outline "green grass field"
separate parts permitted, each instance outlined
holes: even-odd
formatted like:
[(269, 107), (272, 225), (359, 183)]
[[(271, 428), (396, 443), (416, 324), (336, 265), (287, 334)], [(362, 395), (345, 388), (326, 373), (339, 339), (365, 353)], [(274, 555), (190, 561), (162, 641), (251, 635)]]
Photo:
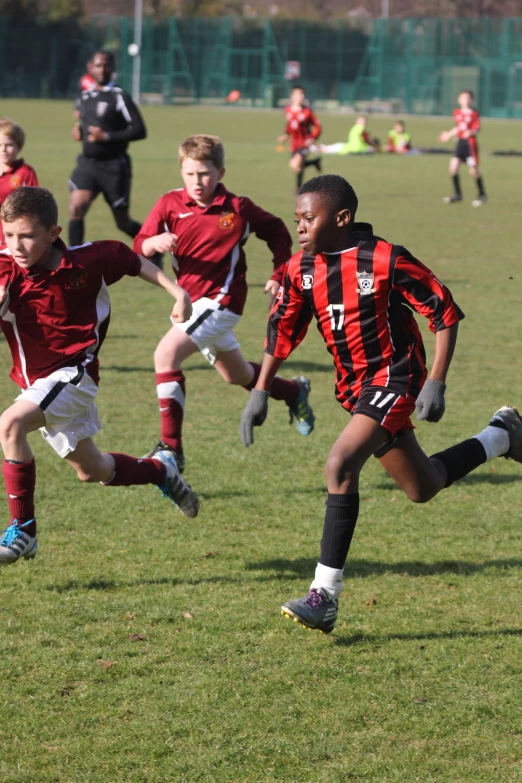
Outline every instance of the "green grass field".
[[(333, 396), (334, 373), (315, 328), (283, 369), (288, 376), (303, 372), (312, 379), (316, 431), (305, 441), (290, 427), (284, 406), (271, 402), (269, 418), (247, 453), (237, 433), (246, 392), (226, 386), (200, 356), (187, 362), (186, 475), (201, 497), (201, 513), (194, 522), (176, 514), (152, 487), (107, 489), (82, 484), (35, 433), (40, 551), (35, 561), (5, 568), (0, 575), (1, 610), (0, 780), (6, 783), (203, 783), (495, 782), (522, 781), (521, 465), (498, 459), (422, 507), (408, 503), (374, 460), (365, 467), (361, 487), (361, 513), (349, 559), (339, 622), (331, 637), (310, 633), (279, 616), (280, 603), (307, 591), (317, 561), (325, 495), (323, 468), (330, 447), (347, 418)], [(428, 454), (481, 430), (491, 413), (504, 402), (522, 404), (520, 350), (522, 258), (521, 207), (522, 159), (495, 158), (487, 153), (501, 147), (520, 147), (520, 122), (484, 121), (482, 136), (483, 171), (491, 202), (482, 210), (470, 207), (475, 188), (463, 171), (464, 203), (448, 208), (441, 203), (449, 187), (446, 156), (328, 158), (324, 169), (350, 178), (360, 198), (360, 218), (372, 222), (379, 235), (403, 244), (434, 269), (466, 313), (448, 386), (446, 415), (439, 425), (420, 423), (416, 432)], [(285, 155), (275, 153), (275, 138), (283, 125), (279, 114), (222, 109), (146, 107), (149, 139), (132, 147), (134, 166), (133, 215), (142, 219), (160, 194), (180, 184), (175, 157), (178, 142), (191, 132), (221, 134), (228, 152), (226, 184), (292, 222), (294, 184)], [(158, 419), (152, 359), (155, 344), (168, 326), (169, 297), (139, 280), (126, 279), (112, 288), (113, 320), (103, 349), (99, 405), (104, 427), (97, 440), (101, 448), (143, 454), (158, 436)], [(26, 158), (57, 197), (66, 227), (67, 182), (76, 150), (69, 134), (72, 107), (65, 103), (4, 101), (0, 112), (16, 118), (28, 131)], [(264, 245), (254, 238), (248, 244), (250, 297), (237, 332), (247, 358), (261, 358), (267, 305), (261, 290), (272, 268)], [(88, 216), (88, 239), (120, 238), (101, 199)], [(432, 146), (449, 119), (410, 119), (414, 143)], [(2, 406), (7, 408), (17, 391), (7, 377), (11, 360), (4, 341), (0, 342)], [(351, 118), (324, 117), (325, 142), (344, 139)], [(383, 138), (392, 121), (380, 118), (371, 121), (371, 132)]]

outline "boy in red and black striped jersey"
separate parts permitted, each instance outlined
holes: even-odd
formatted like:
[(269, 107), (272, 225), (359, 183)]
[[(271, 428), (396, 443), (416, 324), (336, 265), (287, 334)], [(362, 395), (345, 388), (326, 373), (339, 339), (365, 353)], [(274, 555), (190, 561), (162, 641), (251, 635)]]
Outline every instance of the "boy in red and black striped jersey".
[(471, 202), (473, 206), (478, 207), (486, 203), (487, 197), (484, 188), (483, 180), (478, 167), (478, 149), (477, 136), (480, 130), (480, 123), (479, 112), (472, 106), (474, 98), (474, 93), (468, 89), (459, 94), (458, 99), (459, 107), (454, 112), (455, 125), (451, 130), (440, 133), (440, 140), (445, 143), (456, 136), (458, 140), (454, 153), (450, 161), (450, 173), (454, 190), (453, 195), (443, 198), (446, 205), (462, 201), (462, 195), (458, 171), (462, 163), (466, 163), (471, 175), (476, 181), (478, 192), (477, 198)]
[[(315, 178), (302, 187), (295, 213), (301, 251), (288, 262), (276, 305), (270, 317), (263, 364), (258, 381), (242, 416), (241, 435), (245, 446), (252, 444), (253, 426), (260, 426), (266, 417), (268, 392), (273, 375), (295, 347), (301, 343), (314, 316), (335, 364), (337, 400), (353, 415), (333, 446), (326, 465), (328, 494), (321, 547), (321, 558), (308, 596), (284, 604), (281, 612), (308, 627), (330, 632), (335, 625), (344, 567), (359, 512), (359, 473), (372, 454), (413, 502), (425, 502), (487, 460), (504, 454), (522, 463), (522, 421), (514, 408), (501, 408), (481, 434), (428, 458), (416, 440), (410, 416), (416, 407), (417, 418), (438, 422), (444, 413), (445, 381), (456, 343), (458, 322), (464, 317), (447, 288), (407, 250), (375, 236), (369, 224), (353, 224), (358, 200), (351, 186), (341, 177), (330, 175)], [(428, 380), (424, 347), (412, 310), (429, 318), (431, 330), (435, 333), (435, 354)]]
[(321, 125), (312, 109), (306, 105), (305, 90), (299, 85), (295, 85), (291, 90), (290, 103), (285, 109), (286, 126), (284, 134), (278, 138), (278, 143), (283, 144), (290, 138), (290, 168), (296, 173), (297, 193), (302, 185), (305, 169), (310, 166), (314, 166), (319, 173), (321, 169), (321, 162), (320, 157), (308, 158), (311, 148), (319, 137), (321, 132)]

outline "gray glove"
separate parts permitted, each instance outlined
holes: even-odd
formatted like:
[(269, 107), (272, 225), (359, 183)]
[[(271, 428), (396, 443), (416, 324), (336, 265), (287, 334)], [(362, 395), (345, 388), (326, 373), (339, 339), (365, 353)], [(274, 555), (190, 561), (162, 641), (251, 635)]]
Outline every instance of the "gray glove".
[(445, 401), (444, 396), (446, 388), (446, 384), (441, 381), (432, 379), (428, 379), (425, 383), (416, 401), (416, 415), (418, 420), (426, 420), (430, 422), (438, 422), (443, 416), (445, 409)]
[(252, 389), (249, 400), (243, 412), (240, 427), (240, 433), (243, 444), (246, 448), (253, 443), (253, 427), (262, 425), (266, 418), (268, 411), (268, 402), (269, 392), (260, 390)]

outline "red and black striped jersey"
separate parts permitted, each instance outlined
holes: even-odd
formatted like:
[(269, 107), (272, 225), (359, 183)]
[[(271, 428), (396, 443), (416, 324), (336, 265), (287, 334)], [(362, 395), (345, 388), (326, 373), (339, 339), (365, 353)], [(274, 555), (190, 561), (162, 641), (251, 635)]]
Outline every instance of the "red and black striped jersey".
[(463, 134), (473, 131), (475, 136), (480, 130), (480, 123), (479, 112), (474, 109), (466, 109), (456, 108), (453, 114), (456, 126), (458, 130), (458, 139), (469, 138)]
[(278, 297), (269, 319), (265, 350), (269, 354), (284, 360), (301, 343), (313, 316), (333, 358), (337, 376), (336, 395), (341, 404), (350, 405), (357, 400), (364, 386), (386, 387), (398, 394), (409, 394), (416, 399), (426, 376), (426, 358), (422, 338), (412, 310), (428, 318), (433, 332), (449, 327), (463, 318), (464, 314), (454, 302), (450, 292), (431, 271), (401, 246), (393, 245), (374, 235), (370, 224), (355, 224), (353, 236), (354, 246), (342, 252), (311, 256), (302, 251), (294, 255), (287, 264)]

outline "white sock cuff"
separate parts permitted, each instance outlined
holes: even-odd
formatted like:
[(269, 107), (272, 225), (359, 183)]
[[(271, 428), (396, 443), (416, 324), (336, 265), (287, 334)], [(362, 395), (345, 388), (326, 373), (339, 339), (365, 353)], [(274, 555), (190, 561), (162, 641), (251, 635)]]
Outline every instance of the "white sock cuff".
[(343, 569), (335, 569), (318, 563), (316, 567), (315, 577), (311, 585), (311, 589), (323, 589), (332, 597), (337, 597), (341, 594), (343, 587)]
[(483, 431), (474, 437), (481, 443), (486, 454), (486, 460), (489, 461), (506, 453), (509, 449), (509, 435), (508, 431), (502, 428), (488, 425)]

